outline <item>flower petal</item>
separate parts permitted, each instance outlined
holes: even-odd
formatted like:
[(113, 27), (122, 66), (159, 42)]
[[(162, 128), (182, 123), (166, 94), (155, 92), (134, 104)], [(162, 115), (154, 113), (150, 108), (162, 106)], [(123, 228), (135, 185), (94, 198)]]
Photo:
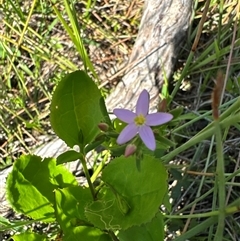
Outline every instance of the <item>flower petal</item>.
[(144, 125), (146, 126), (142, 126), (139, 130), (139, 135), (142, 140), (146, 146), (148, 148), (153, 151), (154, 151), (156, 147), (156, 143), (154, 135), (152, 129), (148, 126)]
[(117, 109), (117, 108), (113, 110), (113, 112), (117, 117), (118, 118), (122, 121), (128, 123), (133, 123), (136, 116), (137, 115), (133, 112), (129, 110), (125, 109)]
[(148, 114), (146, 117), (146, 125), (151, 126), (156, 126), (161, 125), (170, 121), (173, 117), (171, 114), (162, 112), (156, 112), (158, 113)]
[(136, 113), (137, 115), (141, 114), (145, 116), (148, 114), (149, 108), (149, 93), (144, 89), (141, 93), (138, 99), (136, 106)]
[(125, 143), (132, 139), (133, 137), (137, 135), (138, 131), (139, 128), (133, 123), (131, 123), (125, 127), (121, 132), (117, 139), (117, 143), (120, 144), (120, 145)]

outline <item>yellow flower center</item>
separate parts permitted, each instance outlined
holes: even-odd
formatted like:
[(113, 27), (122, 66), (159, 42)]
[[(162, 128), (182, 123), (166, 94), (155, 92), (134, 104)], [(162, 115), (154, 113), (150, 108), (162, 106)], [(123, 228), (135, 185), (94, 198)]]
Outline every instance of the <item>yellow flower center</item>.
[(137, 116), (134, 120), (134, 121), (137, 126), (141, 126), (141, 125), (145, 124), (146, 120), (145, 116), (144, 116), (141, 114)]

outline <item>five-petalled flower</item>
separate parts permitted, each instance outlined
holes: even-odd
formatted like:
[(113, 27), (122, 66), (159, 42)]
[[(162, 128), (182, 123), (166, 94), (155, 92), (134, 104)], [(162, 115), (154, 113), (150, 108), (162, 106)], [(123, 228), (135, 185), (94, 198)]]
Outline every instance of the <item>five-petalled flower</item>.
[(162, 112), (153, 113), (149, 114), (149, 103), (150, 99), (149, 94), (147, 90), (143, 90), (140, 95), (137, 102), (136, 107), (136, 113), (126, 109), (122, 109), (118, 108), (114, 109), (113, 112), (117, 117), (119, 119), (124, 122), (128, 124), (121, 132), (117, 139), (117, 143), (120, 145), (125, 143), (129, 141), (133, 138), (138, 134), (145, 145), (151, 150), (155, 150), (156, 144), (155, 138), (152, 130), (149, 126), (156, 126), (164, 124), (170, 121), (173, 117), (171, 114)]

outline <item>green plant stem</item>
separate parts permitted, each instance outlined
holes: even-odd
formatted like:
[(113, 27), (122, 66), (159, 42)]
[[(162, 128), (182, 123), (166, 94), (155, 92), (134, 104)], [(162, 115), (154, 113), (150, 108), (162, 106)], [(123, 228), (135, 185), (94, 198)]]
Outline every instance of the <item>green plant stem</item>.
[[(32, 15), (36, 4), (37, 4), (37, 0), (34, 0), (32, 3), (31, 8), (28, 15), (22, 31), (19, 39), (17, 45), (17, 47), (14, 54), (13, 55), (12, 60), (11, 58), (11, 63), (14, 63), (15, 60), (17, 56), (17, 51), (22, 43), (24, 38), (25, 32), (26, 32)], [(10, 75), (11, 71), (11, 70), (14, 65), (12, 64), (9, 68), (7, 73)]]
[(80, 159), (83, 166), (83, 170), (87, 180), (88, 184), (89, 187), (93, 198), (94, 201), (96, 197), (95, 193), (95, 190), (92, 182), (91, 181), (91, 180), (87, 166), (86, 162), (85, 157), (84, 155), (80, 155), (81, 157)]
[(36, 222), (47, 222), (45, 221), (49, 218), (47, 217), (36, 219), (24, 221), (12, 221), (8, 223), (4, 220), (4, 222), (1, 220), (3, 219), (1, 216), (0, 221), (0, 232), (8, 230), (17, 230), (15, 231), (19, 230), (19, 227), (23, 227), (29, 225), (30, 225)]
[[(233, 214), (237, 212), (239, 212), (239, 203), (238, 204), (234, 206), (230, 205), (224, 209), (222, 210), (219, 209), (219, 210), (203, 213), (194, 214), (184, 215), (164, 215), (165, 218), (174, 219), (180, 219), (197, 218), (203, 218), (217, 216), (221, 215), (221, 211), (222, 212), (227, 215), (229, 215)], [(239, 200), (237, 201), (239, 202)]]
[(216, 142), (217, 160), (217, 181), (218, 189), (219, 205), (219, 209), (218, 224), (216, 234), (214, 239), (215, 241), (220, 240), (222, 240), (223, 236), (224, 227), (225, 221), (225, 201), (226, 197), (225, 188), (225, 176), (223, 151), (222, 142), (221, 127), (220, 129), (219, 119), (218, 119), (214, 121), (215, 127)]
[[(226, 107), (227, 108), (225, 112), (220, 116), (220, 120), (222, 120), (229, 116), (231, 112), (232, 114), (236, 108), (239, 108), (240, 102), (240, 98), (238, 97), (239, 98), (235, 98), (226, 103), (225, 103), (221, 106), (222, 108)], [(205, 117), (207, 117), (212, 114), (212, 110), (210, 110), (201, 115), (197, 116), (193, 119), (182, 125), (173, 130), (172, 133), (177, 133), (181, 130), (187, 127), (191, 124), (192, 124)], [(212, 125), (211, 123), (209, 126)]]
[[(208, 153), (207, 160), (205, 164), (205, 168), (204, 168), (203, 172), (206, 173), (209, 165), (211, 154), (212, 156), (212, 151), (214, 144), (213, 145), (214, 141), (214, 137), (212, 137), (211, 143)], [(203, 175), (200, 181), (199, 185), (195, 199), (195, 200), (199, 198), (201, 196), (201, 192), (203, 187), (206, 180), (206, 177)], [(186, 223), (184, 227), (183, 232), (184, 233), (186, 232), (191, 221), (191, 219), (189, 218)], [(195, 202), (194, 206), (193, 204), (191, 208), (191, 213), (193, 213), (196, 207), (197, 202), (196, 204)], [(194, 156), (200, 155), (199, 154), (199, 152), (196, 152)], [(202, 148), (202, 147), (201, 143), (198, 147), (198, 148)], [(215, 210), (214, 208), (213, 210)]]
[(103, 161), (100, 163), (100, 166), (99, 164), (97, 168), (91, 177), (91, 182), (93, 183), (97, 178), (97, 177), (102, 170), (105, 165), (106, 162), (109, 157), (109, 153), (107, 153), (104, 157)]
[(83, 62), (85, 71), (88, 72), (88, 68), (90, 70), (96, 80), (98, 80), (98, 76), (88, 55), (84, 45), (83, 42), (80, 32), (79, 24), (77, 18), (75, 9), (72, 3), (67, 0), (64, 0), (63, 3), (70, 21), (71, 25), (71, 27), (69, 27), (69, 25), (61, 14), (55, 6), (53, 6), (53, 8), (57, 16), (71, 39), (75, 46)]
[[(185, 65), (180, 77), (177, 82), (171, 94), (171, 100), (173, 100), (181, 85), (182, 81), (187, 74), (188, 72), (189, 67), (192, 62), (192, 59), (194, 55), (194, 53), (195, 52), (191, 51), (188, 57)], [(170, 106), (170, 102), (171, 102), (170, 100), (169, 104)]]
[[(191, 139), (181, 146), (173, 150), (173, 151), (166, 155), (162, 157), (162, 160), (166, 163), (168, 163), (170, 161), (177, 155), (183, 151), (200, 142), (208, 138), (214, 134), (215, 130), (214, 126), (208, 127), (211, 125), (209, 125), (202, 131), (193, 137)], [(225, 128), (235, 124), (235, 123), (239, 122), (240, 117), (240, 113), (233, 115), (223, 120), (219, 123), (220, 127), (221, 128)]]
[[(219, 119), (221, 123), (223, 121), (231, 115), (235, 113), (240, 111), (240, 98), (239, 96), (231, 106), (230, 106), (221, 114)], [(201, 131), (200, 132), (200, 133), (204, 131), (204, 130), (214, 126), (214, 122), (211, 123), (205, 128)]]
[(188, 231), (182, 235), (174, 239), (174, 241), (184, 241), (188, 240), (193, 237), (195, 237), (195, 236), (203, 231), (207, 230), (208, 228), (217, 222), (217, 217), (215, 216), (213, 216), (202, 222), (198, 225)]
[(220, 0), (219, 9), (219, 14), (218, 29), (218, 33), (217, 38), (218, 46), (220, 46), (220, 41), (222, 34), (222, 22), (224, 7), (223, 9), (224, 3), (224, 1), (222, 0)]
[(113, 231), (108, 231), (109, 234), (113, 241), (119, 241), (119, 240), (116, 236)]
[[(191, 237), (195, 237), (195, 236), (203, 231), (206, 231), (209, 227), (213, 225), (217, 222), (218, 222), (218, 217), (216, 216), (211, 216), (206, 220), (197, 225), (193, 228), (188, 231), (179, 237), (178, 237), (173, 241), (185, 241), (191, 238)], [(233, 209), (231, 209), (231, 207), (235, 207), (236, 212), (239, 212), (240, 208), (240, 198), (239, 198), (233, 202), (226, 208), (225, 213), (226, 215), (230, 215), (234, 213), (230, 212), (231, 210), (233, 211)]]
[[(213, 193), (214, 189), (215, 188), (212, 188), (209, 190), (200, 197), (196, 199), (192, 202), (188, 204), (178, 211), (177, 210), (176, 215), (177, 213), (181, 213), (190, 208), (195, 204), (198, 202), (199, 202), (204, 199), (212, 193)], [(240, 170), (239, 170), (235, 172), (230, 174), (228, 177), (226, 177), (225, 183), (227, 184), (229, 180), (236, 176), (238, 176), (240, 174)], [(239, 205), (240, 205), (240, 203), (238, 204), (236, 201), (237, 205)], [(229, 184), (232, 185), (234, 184)], [(233, 205), (232, 203), (231, 205)]]

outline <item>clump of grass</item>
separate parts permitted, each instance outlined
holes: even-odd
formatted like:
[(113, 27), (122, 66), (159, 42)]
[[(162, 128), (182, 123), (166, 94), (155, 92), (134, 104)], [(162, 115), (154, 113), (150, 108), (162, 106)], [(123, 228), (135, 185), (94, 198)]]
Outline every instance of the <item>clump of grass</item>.
[(107, 81), (107, 77), (114, 75), (116, 81), (117, 73), (126, 61), (135, 37), (141, 14), (142, 1), (134, 3), (125, 2), (121, 3), (105, 4), (94, 1), (92, 3), (87, 1), (69, 3), (65, 1), (58, 3), (47, 1), (30, 1), (24, 0), (21, 4), (6, 0), (0, 7), (2, 21), (0, 25), (0, 50), (1, 62), (0, 67), (1, 73), (0, 144), (0, 151), (2, 159), (0, 165), (4, 166), (10, 163), (6, 160), (11, 156), (12, 161), (23, 153), (30, 152), (36, 146), (42, 143), (45, 135), (53, 135), (49, 123), (49, 104), (52, 91), (64, 73), (85, 68), (92, 73), (97, 81), (101, 81), (108, 88), (113, 85)]
[[(179, 147), (163, 158), (167, 163), (175, 157), (178, 164), (173, 166), (171, 173), (175, 183), (171, 190), (174, 205), (171, 214), (190, 214), (186, 222), (176, 222), (170, 217), (169, 221), (182, 231), (182, 235), (174, 240), (185, 240), (191, 236), (200, 241), (200, 236), (206, 238), (203, 240), (239, 240), (238, 232), (239, 226), (234, 215), (221, 214), (218, 218), (205, 219), (201, 218), (193, 219), (194, 214), (222, 209), (236, 199), (238, 190), (236, 179), (238, 179), (239, 157), (240, 151), (238, 145), (239, 125), (235, 123), (232, 127), (223, 128), (223, 135), (218, 135), (214, 128), (207, 138), (208, 129), (204, 128), (213, 121), (211, 103), (211, 94), (219, 68), (224, 74), (224, 81), (223, 92), (219, 109), (222, 114), (219, 120), (223, 121), (231, 115), (239, 113), (239, 94), (240, 94), (238, 57), (240, 44), (239, 39), (239, 3), (235, 1), (219, 2), (213, 1), (199, 2), (195, 1), (195, 14), (189, 35), (189, 45), (190, 52), (185, 61), (182, 68), (175, 77), (176, 83), (172, 93), (174, 105), (185, 106), (185, 121), (183, 116), (184, 124), (173, 131), (174, 137), (178, 144), (182, 143)], [(179, 89), (183, 82), (188, 91)], [(223, 195), (226, 191), (227, 195), (226, 201)]]

